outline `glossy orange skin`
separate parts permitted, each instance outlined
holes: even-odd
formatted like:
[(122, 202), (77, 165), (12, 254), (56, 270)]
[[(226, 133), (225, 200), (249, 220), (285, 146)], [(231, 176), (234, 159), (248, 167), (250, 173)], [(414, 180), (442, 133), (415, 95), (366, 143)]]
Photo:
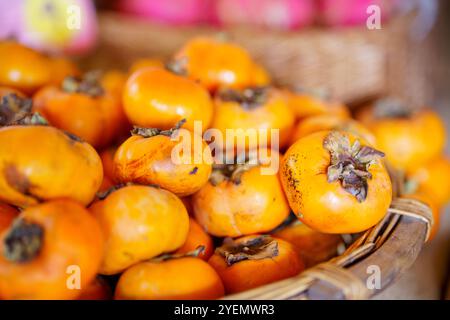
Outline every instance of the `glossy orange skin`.
[[(290, 147), (282, 159), (280, 172), (282, 184), (292, 210), (301, 221), (313, 229), (325, 233), (354, 233), (364, 231), (379, 222), (385, 215), (392, 199), (392, 187), (389, 175), (382, 161), (378, 160), (368, 168), (372, 175), (372, 179), (368, 180), (368, 191), (367, 198), (361, 203), (343, 188), (340, 181), (327, 182), (327, 169), (330, 164), (330, 152), (323, 147), (323, 141), (331, 131), (321, 131), (302, 138)], [(348, 136), (352, 145), (357, 138), (351, 134), (341, 131), (344, 135)], [(362, 145), (369, 144), (358, 137)]]
[(121, 100), (122, 98), (123, 90), (125, 86), (128, 77), (127, 74), (121, 71), (117, 70), (111, 70), (106, 72), (101, 76), (100, 82), (103, 88)]
[[(73, 265), (80, 266), (80, 285), (81, 289), (88, 285), (94, 278), (100, 265), (103, 243), (103, 238), (99, 225), (86, 209), (76, 202), (69, 200), (54, 200), (26, 209), (19, 216), (29, 222), (36, 223), (44, 229), (44, 239), (39, 254), (28, 262), (18, 263), (7, 260), (4, 256), (0, 254), (0, 298), (5, 299), (75, 299), (80, 293), (80, 289), (69, 289), (66, 284), (71, 272), (67, 273), (68, 267)], [(1, 252), (3, 252), (3, 240), (7, 233), (5, 230), (0, 236), (1, 240)]]
[(19, 212), (17, 209), (7, 204), (0, 202), (0, 233), (8, 228), (16, 217), (18, 216)]
[[(275, 239), (278, 243), (278, 255), (274, 257), (257, 260), (242, 260), (230, 266), (228, 266), (224, 258), (219, 253), (215, 253), (208, 261), (211, 266), (216, 270), (223, 282), (227, 294), (231, 294), (241, 292), (284, 279), (295, 276), (304, 270), (304, 264), (298, 256), (293, 246), (289, 243), (280, 239)], [(235, 240), (238, 242), (244, 241), (257, 236), (248, 236)]]
[(112, 290), (108, 283), (103, 279), (97, 276), (88, 286), (83, 289), (81, 295), (76, 300), (111, 300), (113, 295)]
[[(246, 148), (254, 149), (258, 146), (248, 146), (251, 141), (244, 131), (251, 129), (257, 130), (260, 129), (267, 129), (267, 146), (273, 144), (271, 140), (271, 134), (270, 129), (279, 129), (279, 144), (280, 148), (287, 145), (289, 141), (289, 136), (294, 125), (295, 116), (288, 105), (284, 94), (278, 90), (271, 88), (269, 92), (269, 97), (265, 104), (261, 105), (249, 110), (242, 107), (239, 103), (232, 101), (222, 101), (218, 95), (215, 99), (215, 111), (211, 127), (221, 131), (225, 142), (227, 129), (240, 129), (245, 130), (242, 132), (235, 132), (238, 141), (242, 140), (246, 142)], [(238, 145), (238, 150), (243, 148)], [(262, 145), (259, 141), (257, 145)]]
[(200, 259), (189, 257), (172, 259), (161, 262), (143, 262), (133, 266), (125, 271), (120, 278), (115, 291), (115, 299), (122, 300), (126, 299), (139, 300), (203, 300), (218, 299), (224, 295), (224, 287), (219, 277), (212, 267), (206, 262)]
[(108, 177), (110, 181), (115, 181), (114, 170), (114, 158), (117, 148), (115, 147), (110, 147), (106, 149), (99, 153), (102, 163), (103, 168), (104, 176)]
[(429, 241), (433, 240), (437, 233), (438, 233), (440, 225), (440, 209), (441, 209), (439, 205), (436, 201), (433, 195), (430, 194), (425, 191), (419, 191), (412, 194), (404, 195), (405, 198), (410, 198), (421, 201), (422, 202), (429, 206), (432, 212), (434, 222), (430, 231), (430, 233), (428, 241)]
[(363, 125), (357, 121), (347, 118), (342, 118), (341, 116), (330, 114), (323, 114), (321, 115), (313, 116), (305, 118), (298, 123), (293, 131), (291, 138), (291, 144), (295, 143), (299, 139), (312, 133), (327, 130), (340, 130), (347, 131), (353, 134), (361, 137), (372, 145), (376, 146), (376, 140), (373, 134)]
[(71, 61), (65, 58), (60, 57), (50, 58), (50, 63), (52, 68), (52, 72), (51, 76), (50, 83), (57, 86), (61, 84), (64, 79), (69, 76), (80, 76), (81, 72), (75, 64)]
[(103, 176), (101, 160), (96, 152), (89, 144), (76, 141), (54, 127), (42, 126), (11, 126), (0, 128), (0, 199), (8, 203), (21, 207), (25, 207), (36, 204), (41, 201), (59, 198), (70, 198), (86, 205), (91, 202), (100, 186)]
[(271, 78), (268, 72), (263, 66), (258, 64), (254, 64), (253, 71), (252, 81), (252, 85), (257, 86), (266, 86), (270, 85), (271, 81)]
[(134, 61), (131, 65), (129, 69), (128, 73), (131, 74), (141, 69), (152, 67), (150, 68), (157, 68), (162, 69), (164, 68), (164, 64), (162, 60), (157, 59), (153, 58), (142, 58)]
[[(186, 196), (194, 193), (200, 189), (208, 180), (211, 172), (211, 166), (212, 160), (209, 148), (200, 136), (194, 137), (194, 134), (186, 130), (180, 129), (182, 132), (181, 141), (171, 141), (170, 137), (159, 135), (147, 138), (140, 136), (132, 136), (128, 139), (118, 148), (114, 158), (115, 167), (114, 172), (114, 176), (118, 182), (132, 182), (142, 184), (152, 184), (157, 185), (174, 193), (179, 196)], [(190, 146), (191, 153), (189, 161), (184, 162), (183, 158), (181, 163), (176, 163), (172, 157), (172, 151), (176, 152), (180, 143), (184, 145), (185, 137), (190, 137), (190, 142), (185, 143), (188, 148)], [(201, 146), (194, 147), (194, 138), (201, 142)]]
[(130, 76), (124, 88), (123, 101), (125, 113), (132, 124), (144, 127), (153, 127), (163, 129), (169, 129), (182, 119), (187, 120), (183, 127), (190, 130), (194, 130), (194, 121), (201, 121), (203, 129), (208, 128), (211, 122), (213, 110), (212, 102), (210, 97), (208, 91), (199, 84), (189, 79), (172, 73), (163, 69), (155, 68), (145, 68), (137, 71)]
[(204, 260), (208, 260), (214, 251), (214, 247), (212, 239), (193, 218), (189, 217), (189, 231), (185, 242), (182, 247), (181, 247), (175, 252), (178, 254), (185, 254), (193, 251), (200, 246), (204, 246), (205, 249), (198, 257)]
[(186, 62), (186, 71), (188, 76), (193, 79), (198, 81), (209, 90), (213, 91), (222, 86), (237, 88), (242, 88), (247, 86), (254, 85), (254, 76), (255, 64), (246, 50), (234, 44), (205, 37), (196, 37), (187, 42), (175, 56), (176, 60)]
[(39, 53), (12, 41), (0, 41), (0, 86), (8, 86), (29, 94), (34, 92), (41, 87), (47, 84), (51, 81), (52, 73), (52, 65), (50, 59)]
[(307, 268), (311, 267), (319, 263), (324, 262), (337, 255), (337, 249), (339, 244), (342, 243), (342, 239), (340, 235), (328, 234), (321, 233), (314, 230), (299, 221), (298, 223), (294, 223), (272, 234), (277, 238), (282, 239), (292, 244), (300, 258), (304, 261)]
[(96, 97), (92, 97), (82, 93), (68, 93), (55, 86), (47, 86), (38, 91), (34, 97), (33, 111), (42, 114), (53, 126), (69, 132), (78, 136), (96, 148), (100, 148), (109, 145), (116, 138), (124, 120), (123, 110), (119, 101), (111, 94), (107, 90), (102, 96)]
[(440, 206), (445, 205), (450, 199), (450, 160), (444, 156), (439, 156), (423, 166), (415, 168), (411, 171), (407, 173), (407, 180), (416, 184), (417, 184), (417, 191), (427, 193), (433, 196), (433, 197)]
[(243, 173), (240, 184), (236, 184), (231, 181), (226, 180), (215, 186), (209, 182), (199, 191), (192, 196), (192, 200), (195, 217), (199, 224), (210, 234), (221, 237), (229, 236), (234, 237), (269, 231), (282, 223), (289, 213), (289, 208), (280, 183), (278, 175), (262, 175), (259, 166), (251, 169)]
[(325, 114), (332, 114), (342, 118), (350, 118), (350, 113), (347, 107), (341, 103), (335, 102), (328, 102), (316, 97), (312, 95), (291, 92), (285, 91), (289, 101), (290, 106), (295, 113), (298, 119), (303, 119), (307, 117)]
[(116, 274), (141, 261), (150, 259), (163, 253), (173, 251), (181, 247), (186, 240), (189, 228), (189, 218), (184, 206), (179, 198), (166, 190), (145, 186), (139, 186), (135, 185), (122, 188), (110, 194), (106, 199), (96, 202), (90, 207), (90, 211), (100, 224), (106, 239), (106, 244), (101, 267), (99, 273), (107, 275)]
[(434, 112), (430, 110), (425, 110), (421, 111), (409, 118), (388, 118), (374, 119), (370, 109), (364, 111), (358, 116), (361, 120), (373, 133), (376, 138), (379, 149), (386, 153), (386, 158), (396, 169), (410, 171), (416, 168), (424, 165), (441, 154), (445, 145), (446, 135), (445, 127), (439, 116)]

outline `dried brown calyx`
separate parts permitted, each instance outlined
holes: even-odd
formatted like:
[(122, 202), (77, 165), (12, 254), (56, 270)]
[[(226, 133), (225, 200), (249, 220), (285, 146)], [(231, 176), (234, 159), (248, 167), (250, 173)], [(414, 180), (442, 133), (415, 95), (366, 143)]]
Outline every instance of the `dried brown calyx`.
[(188, 72), (187, 71), (187, 65), (188, 61), (187, 57), (182, 57), (180, 58), (171, 60), (165, 64), (165, 69), (177, 75), (183, 76), (187, 76)]
[(242, 174), (251, 169), (258, 166), (259, 162), (255, 159), (245, 158), (240, 161), (240, 157), (236, 157), (233, 164), (214, 164), (212, 173), (209, 180), (214, 187), (224, 181), (230, 181), (238, 186), (241, 182)]
[(328, 182), (340, 181), (344, 189), (351, 194), (355, 196), (358, 201), (362, 202), (366, 199), (368, 191), (368, 185), (367, 180), (371, 179), (372, 175), (368, 170), (370, 166), (380, 158), (384, 157), (384, 153), (368, 146), (361, 146), (358, 139), (351, 146), (348, 136), (338, 131), (333, 131), (324, 139), (324, 148), (330, 152), (331, 156), (331, 163), (327, 170)]
[(16, 220), (15, 220), (11, 228), (4, 239), (4, 250), (3, 254), (6, 259), (13, 262), (22, 263), (28, 262), (37, 256), (40, 252), (43, 244), (44, 230), (40, 225), (32, 222), (29, 222), (21, 218)]
[(387, 118), (405, 118), (405, 119), (409, 118), (413, 115), (414, 111), (404, 103), (398, 99), (392, 98), (381, 99), (377, 100), (374, 104), (374, 117), (378, 119)]
[(0, 126), (23, 125), (46, 125), (49, 123), (38, 113), (32, 113), (32, 100), (27, 98), (20, 97), (14, 93), (4, 95), (0, 102)]
[(230, 238), (225, 239), (222, 246), (216, 249), (217, 253), (224, 257), (227, 264), (229, 266), (244, 260), (252, 260), (271, 259), (279, 255), (278, 243), (275, 239), (266, 235), (262, 235), (242, 242), (238, 242)]
[(223, 89), (218, 93), (219, 97), (222, 101), (229, 102), (235, 102), (241, 105), (245, 109), (250, 110), (261, 106), (265, 104), (268, 99), (269, 93), (269, 87), (249, 87), (242, 90), (230, 89), (232, 88)]
[(134, 135), (143, 136), (141, 137), (147, 138), (159, 135), (170, 137), (178, 130), (181, 128), (186, 121), (186, 119), (183, 119), (176, 123), (176, 125), (172, 128), (167, 130), (163, 130), (156, 128), (148, 128), (133, 126), (135, 127), (131, 130), (131, 134)]
[(200, 256), (205, 250), (205, 246), (201, 245), (194, 250), (186, 253), (175, 254), (177, 253), (175, 253), (163, 254), (154, 258), (153, 258), (148, 261), (155, 262), (161, 262), (174, 259), (186, 258), (187, 257), (192, 257), (196, 258)]
[(64, 79), (61, 86), (63, 91), (70, 93), (81, 93), (95, 98), (104, 95), (104, 90), (100, 83), (101, 72), (97, 71), (92, 71), (87, 73), (86, 73), (81, 77), (69, 76)]

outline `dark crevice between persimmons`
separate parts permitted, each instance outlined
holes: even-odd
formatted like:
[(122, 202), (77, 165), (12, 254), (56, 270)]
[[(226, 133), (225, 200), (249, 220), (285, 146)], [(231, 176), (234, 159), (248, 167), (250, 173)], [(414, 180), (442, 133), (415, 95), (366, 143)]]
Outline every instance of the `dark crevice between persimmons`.
[(368, 191), (368, 185), (367, 180), (371, 179), (372, 175), (368, 170), (371, 165), (380, 158), (384, 157), (384, 153), (368, 146), (361, 146), (358, 139), (351, 146), (348, 136), (338, 131), (333, 131), (325, 138), (323, 147), (330, 152), (331, 158), (331, 163), (327, 170), (327, 174), (328, 182), (340, 181), (342, 186), (346, 191), (355, 196), (358, 202), (362, 202), (366, 199)]
[(202, 245), (200, 245), (195, 249), (189, 252), (180, 254), (173, 253), (169, 254), (163, 254), (149, 260), (151, 262), (161, 262), (174, 259), (186, 258), (187, 257), (192, 257), (196, 258), (203, 254), (206, 249), (206, 247)]
[(32, 113), (32, 99), (24, 98), (19, 96), (14, 93), (10, 93), (3, 96), (0, 102), (0, 126), (27, 125), (48, 125), (48, 122), (38, 113)]
[(221, 100), (227, 102), (235, 102), (239, 104), (243, 109), (250, 110), (254, 109), (263, 105), (267, 102), (269, 94), (269, 88), (265, 86), (257, 86), (253, 87), (249, 87), (242, 90), (238, 90), (229, 88), (224, 89), (219, 91), (218, 95)]
[(97, 97), (102, 96), (105, 92), (103, 88), (100, 83), (101, 72), (97, 71), (86, 72), (82, 77), (70, 76), (66, 77), (63, 81), (61, 85), (62, 90), (69, 93), (79, 93), (87, 95), (94, 98)]
[(22, 218), (19, 218), (14, 221), (10, 229), (4, 239), (4, 249), (3, 256), (10, 261), (19, 263), (23, 263), (33, 260), (40, 252), (43, 244), (44, 230), (38, 223), (29, 222)]
[(224, 258), (228, 266), (230, 266), (241, 261), (248, 260), (252, 260), (271, 259), (279, 255), (278, 243), (275, 239), (267, 235), (262, 235), (239, 243), (231, 238), (225, 238), (222, 246), (216, 249), (216, 252)]
[(141, 127), (133, 126), (135, 127), (131, 130), (131, 134), (134, 135), (143, 136), (141, 137), (147, 138), (159, 135), (170, 137), (178, 130), (183, 126), (187, 119), (183, 119), (178, 122), (177, 122), (173, 128), (166, 130), (164, 130), (156, 128), (149, 128)]
[[(128, 186), (139, 185), (131, 182), (126, 182), (128, 183), (123, 183), (117, 184), (112, 186), (106, 190), (105, 191), (97, 192), (96, 195), (99, 200), (103, 200), (107, 198), (109, 195), (118, 190)], [(159, 189), (160, 187), (159, 185), (153, 184), (147, 184), (143, 186), (151, 187)]]

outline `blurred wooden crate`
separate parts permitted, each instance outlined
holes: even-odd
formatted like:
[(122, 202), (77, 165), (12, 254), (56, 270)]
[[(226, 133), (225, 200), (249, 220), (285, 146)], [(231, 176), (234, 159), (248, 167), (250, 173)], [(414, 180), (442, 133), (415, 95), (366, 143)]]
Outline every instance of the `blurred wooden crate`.
[(319, 87), (328, 89), (333, 96), (347, 103), (354, 103), (364, 101), (382, 95), (390, 94), (399, 96), (414, 104), (423, 104), (430, 100), (431, 87), (424, 75), (424, 47), (409, 38), (410, 25), (412, 20), (411, 16), (398, 18), (383, 26), (382, 30), (369, 30), (364, 27), (357, 27), (335, 30), (320, 28), (312, 28), (297, 32), (279, 32), (238, 28), (220, 30), (208, 27), (174, 27), (157, 25), (113, 13), (102, 13), (100, 17), (100, 36), (98, 48), (94, 54), (83, 61), (87, 68), (127, 68), (135, 58), (150, 57), (168, 58), (190, 38), (199, 35), (216, 35), (220, 32), (225, 32), (227, 37), (248, 49), (253, 56), (269, 70), (277, 84), (290, 87), (299, 85), (306, 87)]

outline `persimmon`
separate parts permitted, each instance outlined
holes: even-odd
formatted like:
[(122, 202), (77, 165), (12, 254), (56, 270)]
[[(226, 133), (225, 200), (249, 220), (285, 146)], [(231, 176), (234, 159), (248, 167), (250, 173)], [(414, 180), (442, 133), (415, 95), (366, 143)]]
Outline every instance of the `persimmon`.
[(321, 131), (302, 138), (292, 145), (285, 154), (281, 162), (281, 180), (291, 208), (296, 216), (308, 226), (318, 231), (326, 233), (355, 233), (368, 229), (380, 221), (386, 213), (392, 198), (392, 187), (389, 175), (382, 160), (383, 153), (372, 148), (366, 141), (347, 132), (339, 131)]
[(114, 172), (114, 165), (115, 167), (114, 161), (114, 157), (117, 150), (117, 147), (113, 146), (103, 150), (103, 151), (99, 153), (102, 163), (104, 175), (105, 176), (111, 181), (115, 181)]
[(264, 143), (271, 144), (271, 129), (279, 129), (279, 144), (281, 148), (288, 143), (290, 133), (294, 125), (295, 117), (288, 105), (284, 94), (275, 88), (267, 87), (249, 87), (242, 90), (230, 89), (224, 89), (219, 91), (215, 98), (215, 111), (212, 124), (212, 127), (221, 131), (225, 138), (227, 129), (235, 129), (235, 145), (239, 148), (238, 141), (246, 141), (246, 147), (251, 149), (258, 147), (252, 143), (247, 130), (269, 130), (266, 137), (262, 136), (266, 141), (257, 141), (258, 145)]
[(210, 234), (221, 237), (227, 236), (234, 237), (269, 231), (282, 223), (289, 213), (289, 208), (279, 180), (278, 174), (274, 173), (270, 174), (263, 172), (263, 166), (259, 164), (252, 164), (248, 162), (243, 164), (224, 165), (214, 170), (209, 181), (196, 193), (192, 197), (193, 210), (197, 221)]
[(431, 210), (433, 218), (433, 224), (431, 228), (429, 236), (428, 241), (431, 241), (435, 237), (439, 230), (440, 224), (440, 206), (437, 202), (432, 194), (427, 193), (427, 191), (416, 191), (415, 193), (403, 195), (404, 198), (409, 198), (413, 199), (418, 200), (429, 206)]
[(0, 202), (0, 233), (4, 230), (8, 228), (16, 217), (18, 216), (19, 212), (17, 209), (9, 205), (2, 202)]
[(19, 125), (0, 128), (0, 199), (8, 203), (21, 207), (34, 205), (41, 201), (59, 198), (70, 198), (86, 205), (93, 199), (102, 181), (103, 172), (100, 158), (94, 149), (88, 144), (53, 127), (43, 126), (23, 126)]
[(111, 275), (119, 273), (134, 264), (154, 257), (162, 253), (174, 251), (183, 245), (186, 240), (189, 228), (189, 220), (187, 212), (181, 200), (169, 191), (153, 187), (132, 185), (123, 187), (111, 193), (103, 200), (96, 202), (90, 207), (90, 211), (99, 222), (106, 239), (106, 245), (99, 274)]
[[(187, 130), (179, 129), (181, 122), (174, 129), (164, 130), (148, 128), (134, 128), (132, 136), (128, 139), (118, 148), (114, 158), (115, 167), (114, 176), (117, 181), (123, 183), (131, 182), (136, 183), (157, 185), (174, 193), (179, 196), (186, 196), (195, 193), (207, 182), (211, 172), (212, 157), (208, 146), (201, 137)], [(171, 139), (175, 136), (179, 137), (175, 140)], [(200, 141), (200, 145), (196, 145), (196, 141)]]
[(49, 83), (52, 76), (52, 65), (50, 59), (43, 55), (33, 50), (15, 42), (9, 41), (0, 41), (0, 85), (14, 88), (26, 93), (31, 94), (41, 87)]
[(100, 148), (109, 145), (116, 137), (125, 120), (125, 116), (119, 100), (111, 93), (103, 88), (99, 82), (98, 75), (92, 73), (88, 73), (81, 78), (69, 77), (64, 80), (60, 86), (56, 86), (52, 85), (44, 87), (35, 94), (34, 99), (33, 111), (42, 114), (53, 126), (69, 132), (78, 136), (89, 143), (96, 148)]
[(208, 128), (211, 121), (213, 110), (212, 102), (208, 91), (199, 84), (192, 80), (175, 74), (163, 69), (155, 68), (145, 68), (137, 71), (130, 76), (125, 86), (123, 96), (124, 109), (128, 118), (133, 125), (148, 127), (155, 127), (163, 129), (168, 129), (172, 127), (183, 118), (187, 119), (185, 129), (194, 130), (194, 121), (200, 121), (203, 128)]
[(232, 43), (205, 37), (198, 37), (192, 39), (185, 44), (175, 56), (171, 64), (173, 69), (179, 73), (184, 74), (193, 79), (198, 81), (209, 90), (213, 91), (222, 86), (238, 88), (254, 85), (255, 71), (260, 73), (260, 70), (256, 70), (255, 64), (246, 50)]
[(445, 144), (446, 136), (445, 128), (441, 119), (436, 113), (429, 109), (413, 110), (400, 102), (392, 100), (386, 100), (379, 101), (372, 106), (364, 109), (359, 113), (358, 117), (373, 133), (377, 141), (377, 146), (386, 153), (387, 160), (395, 169), (410, 171), (425, 164), (442, 153)]
[(175, 252), (178, 254), (185, 254), (193, 251), (200, 246), (203, 246), (204, 248), (201, 253), (199, 253), (198, 257), (204, 260), (208, 260), (213, 253), (214, 247), (212, 239), (193, 218), (189, 217), (189, 231), (185, 243)]
[(297, 275), (304, 269), (304, 264), (298, 256), (295, 250), (291, 244), (283, 240), (268, 236), (253, 235), (244, 237), (234, 240), (227, 238), (224, 242), (223, 246), (217, 248), (213, 256), (209, 259), (209, 263), (217, 272), (222, 280), (225, 287), (225, 291), (230, 294), (244, 291)]
[(220, 278), (214, 269), (206, 262), (197, 258), (191, 257), (169, 258), (158, 261), (149, 261), (140, 263), (133, 266), (126, 270), (121, 276), (117, 285), (115, 293), (115, 299), (158, 300), (203, 300), (218, 299), (224, 295), (224, 288)]
[(252, 85), (255, 86), (266, 86), (270, 85), (271, 81), (271, 78), (269, 74), (265, 68), (261, 65), (255, 63), (253, 68)]
[(131, 65), (128, 71), (129, 75), (141, 69), (148, 68), (157, 68), (162, 69), (166, 68), (162, 60), (154, 58), (142, 58), (135, 60)]
[(306, 267), (308, 268), (325, 261), (337, 255), (338, 246), (342, 243), (341, 235), (321, 233), (310, 228), (298, 220), (273, 233), (275, 237), (286, 241), (292, 244), (300, 258), (304, 261)]
[(425, 192), (433, 196), (433, 197), (440, 206), (445, 205), (450, 199), (450, 160), (442, 155), (422, 166), (415, 168), (407, 173), (407, 189), (413, 189), (409, 191)]
[[(0, 298), (5, 299), (74, 299), (80, 294), (80, 290), (89, 284), (94, 278), (100, 265), (103, 243), (103, 238), (99, 225), (86, 209), (79, 204), (71, 200), (54, 200), (24, 210), (9, 228), (0, 235), (0, 245), (1, 249), (0, 262)], [(77, 282), (80, 288), (71, 288), (70, 275), (76, 276), (76, 272), (80, 273)]]
[(97, 275), (93, 281), (86, 286), (76, 300), (111, 300), (113, 295), (112, 290), (110, 286), (104, 279)]
[(52, 67), (51, 79), (49, 83), (59, 86), (64, 79), (70, 76), (77, 77), (81, 75), (81, 72), (75, 64), (71, 61), (65, 58), (61, 57), (55, 57), (50, 59), (51, 69)]
[(322, 93), (314, 92), (310, 90), (305, 90), (303, 89), (298, 92), (292, 91), (284, 91), (288, 98), (289, 105), (295, 113), (298, 119), (303, 119), (312, 116), (320, 115), (325, 114), (332, 114), (339, 117), (344, 118), (350, 118), (350, 113), (348, 109), (345, 105), (335, 101), (327, 99)]
[(128, 78), (127, 74), (121, 71), (117, 70), (110, 70), (102, 74), (100, 78), (100, 83), (103, 88), (119, 99), (122, 100), (123, 91)]
[(292, 133), (291, 144), (303, 137), (315, 132), (327, 130), (340, 130), (349, 132), (366, 140), (372, 145), (376, 145), (376, 140), (374, 136), (364, 125), (357, 121), (349, 118), (342, 118), (341, 116), (330, 114), (321, 114), (323, 115), (312, 116), (305, 118), (298, 123)]

